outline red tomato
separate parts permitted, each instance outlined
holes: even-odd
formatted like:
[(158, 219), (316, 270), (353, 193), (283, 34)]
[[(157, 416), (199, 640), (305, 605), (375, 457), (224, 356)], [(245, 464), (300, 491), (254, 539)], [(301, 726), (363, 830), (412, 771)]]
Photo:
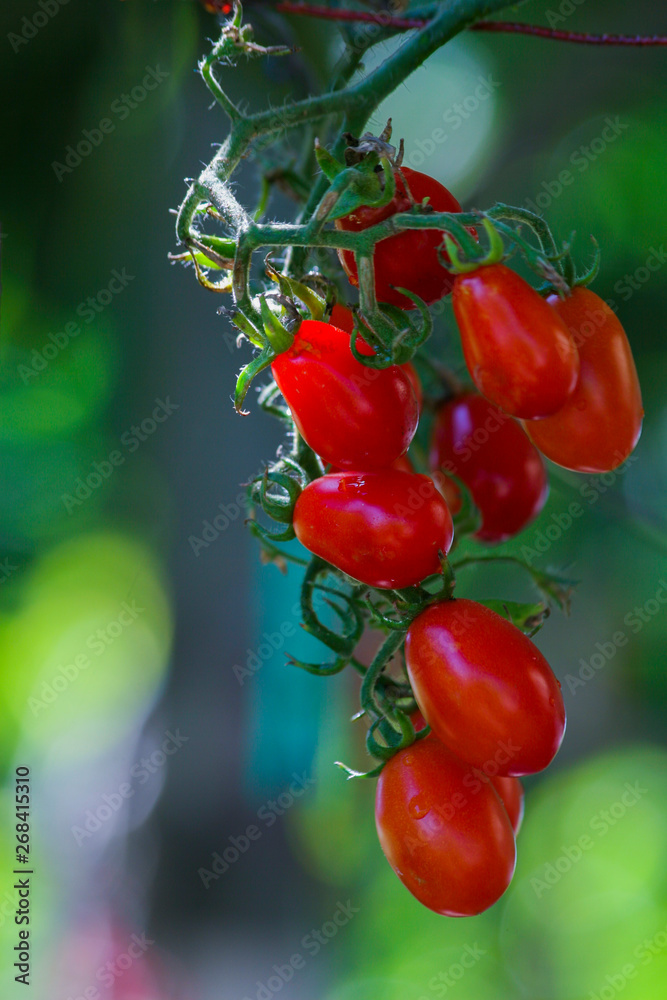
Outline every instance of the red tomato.
[[(415, 470), (408, 455), (407, 454), (401, 456), (390, 464), (389, 468), (398, 471), (414, 474)], [(343, 470), (334, 466), (329, 466), (327, 470), (329, 474), (342, 472), (343, 471), (352, 471), (350, 470)]]
[[(331, 324), (352, 335), (354, 325), (354, 321), (352, 313), (348, 308), (338, 303), (333, 306), (331, 317)], [(400, 366), (410, 380), (418, 405), (420, 413), (421, 412), (423, 399), (423, 391), (420, 379), (415, 368), (411, 362), (406, 362)], [(364, 348), (368, 346), (362, 341)]]
[(419, 708), (436, 736), (456, 754), (486, 773), (516, 776), (540, 771), (550, 763), (559, 748), (565, 729), (565, 712), (559, 683), (539, 650), (518, 628), (481, 604), (464, 598), (433, 603), (414, 620), (407, 633), (405, 651), (409, 678)]
[(503, 264), (493, 264), (456, 277), (452, 297), (453, 306), (460, 333), (465, 360), (473, 381), (481, 393), (506, 412), (518, 417), (533, 418), (548, 416), (561, 408), (575, 388), (579, 369), (579, 359), (575, 344), (565, 324), (530, 285)]
[(414, 474), (415, 471), (408, 454), (401, 456), (394, 462), (392, 464), (391, 468), (400, 471), (412, 474)]
[(293, 524), (297, 537), (307, 549), (363, 583), (379, 588), (400, 588), (414, 585), (440, 569), (438, 551), (447, 552), (451, 546), (453, 531), (451, 516), (445, 502), (429, 477), (387, 469), (374, 472), (352, 472), (328, 474), (311, 482), (303, 491), (295, 504)]
[(419, 732), (426, 727), (426, 723), (423, 716), (421, 712), (418, 709), (411, 713), (410, 714), (410, 718), (412, 722), (415, 732)]
[[(523, 817), (524, 809), (524, 789), (518, 778), (510, 776), (496, 776), (490, 777), (482, 772), (478, 772), (481, 782), (490, 782), (501, 800), (512, 825), (515, 835), (519, 832)], [(425, 720), (420, 710), (416, 710), (409, 715), (416, 733), (418, 733), (426, 727)], [(468, 785), (473, 793), (481, 787), (470, 779)], [(425, 739), (437, 739), (432, 732)]]
[[(518, 778), (510, 776), (490, 776), (478, 771), (480, 782), (490, 782), (501, 800), (512, 825), (515, 835), (519, 832), (523, 817), (524, 809), (524, 789)], [(416, 733), (418, 733), (426, 727), (426, 722), (421, 712), (417, 709), (409, 715)], [(468, 785), (473, 793), (481, 787), (470, 779)], [(425, 739), (437, 739), (432, 732)]]
[(387, 466), (407, 450), (416, 430), (419, 416), (417, 402), (408, 376), (396, 366), (381, 370), (371, 369), (355, 359), (350, 349), (348, 334), (327, 323), (308, 320), (301, 324), (291, 347), (275, 359), (271, 366), (274, 378), (290, 409), (298, 429), (311, 448), (327, 462), (343, 468), (379, 468)]
[(339, 303), (335, 303), (332, 309), (330, 320), (331, 324), (351, 335), (354, 327), (354, 319), (351, 310)]
[(420, 379), (414, 366), (411, 362), (407, 362), (400, 366), (410, 380), (420, 413), (421, 413), (423, 402), (423, 391)]
[(497, 776), (490, 779), (497, 794), (500, 798), (506, 811), (513, 828), (515, 837), (518, 833), (522, 822), (524, 811), (524, 792), (523, 787), (519, 779), (509, 776)]
[[(437, 251), (443, 240), (443, 233), (438, 230), (412, 230), (398, 233), (377, 243), (374, 250), (375, 288), (378, 301), (409, 309), (415, 308), (413, 302), (394, 288), (403, 287), (413, 292), (430, 304), (440, 299), (451, 291), (453, 278), (440, 262)], [(396, 191), (391, 202), (382, 208), (362, 207), (350, 215), (336, 221), (336, 228), (348, 231), (359, 231), (375, 225), (398, 213), (408, 211), (414, 203), (419, 204), (428, 196), (430, 205), (436, 212), (461, 212), (461, 205), (448, 190), (432, 177), (404, 166), (402, 173), (408, 186), (407, 191), (399, 172), (395, 173)], [(351, 284), (358, 286), (358, 272), (352, 251), (340, 250), (339, 257)]]
[(224, 0), (202, 0), (203, 5), (206, 10), (211, 13), (230, 14), (233, 8), (233, 4)]
[[(486, 910), (500, 898), (511, 881), (516, 861), (516, 845), (508, 816), (492, 786), (478, 781), (469, 765), (458, 759), (438, 741), (429, 737), (397, 753), (384, 767), (378, 780), (375, 815), (380, 844), (389, 863), (407, 889), (424, 905), (438, 913), (449, 916), (471, 916)], [(475, 793), (471, 793), (471, 784), (482, 785)]]
[[(475, 536), (486, 542), (501, 542), (519, 533), (542, 509), (548, 494), (548, 479), (542, 458), (518, 423), (483, 397), (475, 393), (465, 393), (447, 402), (440, 408), (434, 425), (430, 460), (432, 469), (454, 474), (466, 484), (482, 516), (482, 524)], [(454, 481), (443, 476), (439, 484), (453, 514), (460, 508), (460, 492)]]
[(607, 304), (596, 294), (584, 287), (578, 287), (564, 300), (553, 294), (547, 301), (568, 327), (579, 350), (581, 362), (580, 374), (574, 393), (559, 411), (546, 419), (525, 425), (529, 435), (540, 450), (555, 463), (573, 471), (588, 473), (601, 473), (613, 470), (625, 461), (637, 444), (641, 431), (643, 412), (641, 391), (630, 347), (622, 325)]

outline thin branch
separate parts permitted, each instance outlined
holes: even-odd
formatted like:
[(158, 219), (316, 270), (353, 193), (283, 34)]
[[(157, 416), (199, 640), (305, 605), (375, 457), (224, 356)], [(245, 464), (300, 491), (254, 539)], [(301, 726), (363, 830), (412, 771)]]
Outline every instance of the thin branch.
[(667, 46), (667, 36), (638, 36), (603, 34), (599, 35), (586, 33), (566, 31), (535, 25), (517, 22), (503, 22), (483, 21), (471, 26), (471, 30), (476, 30), (522, 34), (559, 41), (571, 42), (577, 44), (644, 47), (651, 46)]
[[(470, 26), (469, 30), (519, 34), (559, 41), (564, 41), (578, 44), (646, 47), (667, 45), (667, 36), (655, 36), (595, 34), (567, 31), (519, 22), (493, 21), (481, 21)], [(384, 28), (400, 31), (422, 28), (430, 22), (421, 18), (409, 18), (395, 17), (385, 13), (378, 13), (329, 8), (325, 6), (281, 0), (276, 6), (277, 11), (344, 22), (367, 23), (376, 24)]]

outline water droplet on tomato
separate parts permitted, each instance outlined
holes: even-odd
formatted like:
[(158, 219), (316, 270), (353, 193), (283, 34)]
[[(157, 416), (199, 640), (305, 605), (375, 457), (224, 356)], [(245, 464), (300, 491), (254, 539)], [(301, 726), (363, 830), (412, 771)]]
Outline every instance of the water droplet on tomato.
[(429, 806), (425, 799), (419, 796), (416, 796), (412, 798), (408, 804), (408, 810), (411, 817), (415, 819), (422, 819), (429, 811)]

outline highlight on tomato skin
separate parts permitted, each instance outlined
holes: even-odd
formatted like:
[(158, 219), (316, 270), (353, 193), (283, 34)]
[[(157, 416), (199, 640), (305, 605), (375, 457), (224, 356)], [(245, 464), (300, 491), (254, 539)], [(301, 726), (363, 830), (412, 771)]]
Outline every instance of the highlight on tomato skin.
[(403, 884), (421, 903), (437, 913), (448, 916), (471, 916), (482, 912), (497, 902), (510, 884), (516, 863), (516, 843), (508, 815), (492, 785), (481, 781), (468, 764), (460, 760), (435, 738), (427, 737), (400, 751), (387, 762), (379, 776), (376, 794), (375, 819), (381, 847), (390, 865)]
[(482, 524), (474, 536), (487, 543), (499, 543), (516, 535), (539, 514), (548, 496), (548, 478), (542, 457), (518, 422), (479, 394), (468, 391), (443, 404), (437, 413), (433, 428), (430, 461), (431, 468), (442, 473), (435, 477), (453, 514), (457, 513), (461, 503), (459, 487), (446, 474), (451, 472), (465, 483), (482, 517)]
[(564, 300), (553, 294), (546, 302), (567, 325), (578, 348), (581, 366), (577, 384), (572, 395), (561, 409), (550, 417), (536, 422), (526, 422), (525, 427), (532, 440), (545, 456), (556, 464), (573, 471), (596, 474), (612, 471), (624, 462), (634, 450), (640, 437), (644, 412), (639, 382), (630, 346), (622, 325), (607, 303), (588, 288), (578, 287)]
[(468, 370), (473, 381), (480, 392), (504, 411), (516, 417), (539, 418), (551, 415), (562, 407), (574, 390), (579, 370), (579, 356), (573, 339), (563, 320), (527, 282), (503, 264), (492, 264), (456, 276), (452, 294), (452, 302)]
[[(443, 240), (443, 233), (438, 230), (413, 230), (398, 233), (378, 242), (374, 250), (375, 288), (378, 301), (409, 310), (415, 308), (414, 303), (395, 289), (402, 287), (418, 295), (429, 305), (451, 292), (453, 277), (441, 264), (437, 251)], [(407, 211), (427, 198), (432, 209), (438, 212), (461, 212), (461, 205), (446, 187), (430, 176), (403, 166), (395, 175), (396, 189), (393, 200), (381, 208), (363, 206), (350, 215), (336, 221), (336, 228), (349, 231), (359, 231), (378, 224), (393, 215)], [(352, 285), (358, 286), (358, 274), (353, 252), (341, 249), (338, 253), (342, 265)]]
[(490, 780), (506, 811), (516, 837), (520, 829), (523, 819), (525, 802), (524, 789), (518, 778), (510, 776), (494, 776)]
[(461, 598), (437, 602), (428, 607), (415, 618), (407, 631), (405, 652), (408, 674), (419, 709), (436, 736), (459, 756), (487, 774), (519, 776), (543, 770), (555, 757), (564, 736), (566, 720), (560, 684), (543, 656), (531, 640), (515, 626), (485, 606), (469, 599)]
[(370, 586), (387, 589), (414, 585), (440, 569), (439, 552), (447, 553), (453, 541), (453, 524), (447, 505), (429, 477), (390, 469), (377, 471), (330, 473), (314, 480), (302, 491), (295, 504), (293, 522), (296, 536), (307, 549), (357, 580)]
[(417, 428), (419, 411), (410, 379), (397, 365), (380, 370), (369, 368), (357, 360), (351, 352), (348, 334), (326, 322), (305, 320), (300, 326), (289, 349), (276, 357), (271, 366), (274, 378), (288, 405), (298, 429), (307, 443), (327, 463), (343, 468), (380, 468), (388, 466), (407, 450)]

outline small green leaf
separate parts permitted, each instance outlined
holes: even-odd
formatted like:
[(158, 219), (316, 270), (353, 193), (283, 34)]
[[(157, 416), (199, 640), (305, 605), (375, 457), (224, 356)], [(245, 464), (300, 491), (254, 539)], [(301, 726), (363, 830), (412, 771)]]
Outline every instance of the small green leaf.
[(539, 630), (550, 613), (549, 607), (544, 603), (521, 603), (510, 601), (504, 601), (496, 599), (486, 599), (479, 602), (513, 624), (526, 634), (532, 636)]

